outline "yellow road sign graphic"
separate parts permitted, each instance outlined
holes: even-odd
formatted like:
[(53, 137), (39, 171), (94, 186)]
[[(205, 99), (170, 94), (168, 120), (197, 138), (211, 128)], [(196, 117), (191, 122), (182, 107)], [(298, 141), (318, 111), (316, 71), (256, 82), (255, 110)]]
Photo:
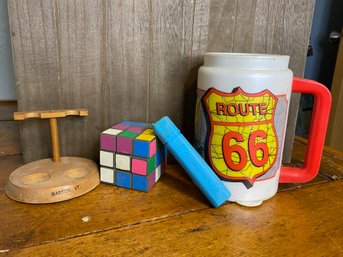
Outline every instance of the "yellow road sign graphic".
[(206, 92), (203, 98), (203, 103), (206, 107), (207, 115), (211, 128), (209, 133), (207, 149), (208, 158), (213, 169), (222, 179), (227, 180), (246, 181), (252, 186), (256, 178), (266, 173), (273, 165), (276, 159), (278, 146), (277, 137), (274, 126), (274, 115), (275, 109), (278, 99), (270, 91), (266, 90), (256, 94), (245, 93), (241, 88), (237, 88), (233, 93), (225, 93), (212, 88)]

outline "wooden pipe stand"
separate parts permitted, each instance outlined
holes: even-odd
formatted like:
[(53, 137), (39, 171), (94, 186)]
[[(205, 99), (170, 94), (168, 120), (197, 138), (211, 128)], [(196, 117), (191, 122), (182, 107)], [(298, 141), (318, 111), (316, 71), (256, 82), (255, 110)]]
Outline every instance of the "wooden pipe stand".
[(56, 110), (46, 111), (24, 112), (18, 112), (14, 113), (14, 120), (23, 120), (31, 118), (49, 119), (51, 136), (52, 149), (53, 159), (44, 159), (32, 162), (20, 167), (12, 172), (5, 187), (5, 191), (8, 197), (16, 201), (35, 204), (59, 202), (80, 196), (92, 190), (100, 183), (98, 169), (97, 165), (92, 161), (84, 158), (74, 157), (60, 157), (58, 134), (57, 119), (71, 115), (82, 116), (88, 116), (88, 111), (84, 109), (75, 109), (71, 110)]

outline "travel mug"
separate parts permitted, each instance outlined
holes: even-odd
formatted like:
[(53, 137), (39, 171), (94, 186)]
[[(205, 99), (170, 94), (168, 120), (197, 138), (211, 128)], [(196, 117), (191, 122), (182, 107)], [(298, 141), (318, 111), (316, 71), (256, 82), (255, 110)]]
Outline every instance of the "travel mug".
[[(204, 60), (204, 65), (200, 67), (198, 74), (198, 84), (195, 123), (195, 148), (229, 189), (231, 193), (229, 200), (245, 206), (255, 206), (259, 205), (276, 194), (279, 182), (299, 183), (308, 181), (314, 178), (318, 172), (322, 153), (331, 104), (331, 96), (328, 89), (317, 82), (293, 77), (292, 71), (288, 68), (289, 56), (231, 53), (206, 53)], [(304, 167), (299, 168), (281, 167), (281, 161), (291, 92), (313, 94), (315, 100)]]

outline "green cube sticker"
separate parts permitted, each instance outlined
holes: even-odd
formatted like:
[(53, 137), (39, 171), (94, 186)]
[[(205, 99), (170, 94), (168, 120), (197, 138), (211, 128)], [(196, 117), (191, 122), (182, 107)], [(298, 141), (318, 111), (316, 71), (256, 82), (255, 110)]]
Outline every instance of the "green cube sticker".
[(138, 134), (139, 133), (128, 131), (124, 131), (122, 132), (117, 136), (131, 138), (133, 138), (137, 136)]
[(148, 160), (147, 174), (150, 174), (155, 168), (155, 155)]

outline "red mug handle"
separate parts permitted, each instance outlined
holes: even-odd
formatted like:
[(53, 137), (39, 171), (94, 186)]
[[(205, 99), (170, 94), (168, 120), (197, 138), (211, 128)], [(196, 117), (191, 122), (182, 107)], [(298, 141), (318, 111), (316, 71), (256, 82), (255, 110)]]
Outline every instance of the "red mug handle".
[(312, 180), (317, 174), (319, 170), (324, 144), (328, 121), (330, 112), (331, 102), (331, 95), (329, 90), (323, 85), (315, 81), (299, 78), (293, 78), (292, 92), (312, 94), (314, 97), (314, 104), (307, 146), (303, 167), (298, 168), (290, 167), (282, 167), (281, 169), (279, 181), (281, 183), (303, 183)]

